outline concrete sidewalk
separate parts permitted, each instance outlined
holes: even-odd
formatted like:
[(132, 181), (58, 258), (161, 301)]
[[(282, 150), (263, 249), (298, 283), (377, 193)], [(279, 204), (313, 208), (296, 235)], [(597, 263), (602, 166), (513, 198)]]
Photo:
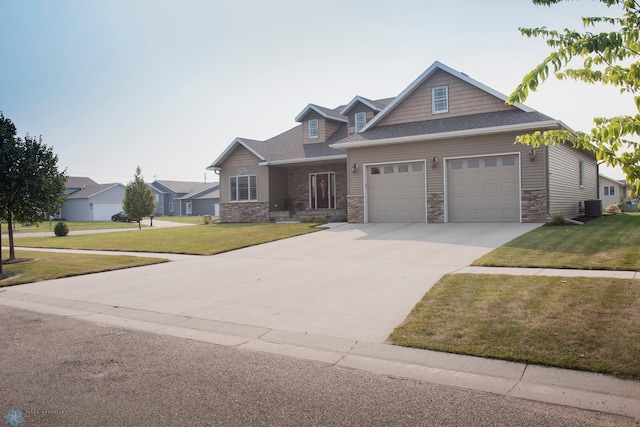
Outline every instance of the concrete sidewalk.
[(98, 323), (200, 341), (252, 351), (264, 352), (302, 359), (337, 367), (356, 369), (383, 375), (487, 392), (500, 395), (537, 401), (626, 416), (640, 420), (640, 381), (620, 379), (605, 375), (512, 362), (402, 347), (378, 343), (244, 325), (165, 313), (138, 310), (24, 293), (10, 289), (0, 289), (0, 304), (41, 313), (72, 317)]
[[(145, 226), (142, 230), (151, 230), (161, 228), (169, 228), (187, 226), (193, 226), (194, 224), (183, 223), (154, 219), (152, 227), (150, 223), (150, 219), (142, 219), (141, 224)], [(134, 231), (140, 231), (136, 226), (131, 228), (122, 228), (106, 229), (88, 230), (70, 231), (69, 235), (97, 234), (119, 232)], [(31, 232), (23, 232), (25, 233), (15, 232), (13, 236), (15, 240), (24, 237), (49, 237), (54, 236), (54, 231), (48, 231), (48, 225), (44, 222), (41, 227), (47, 231)], [(0, 236), (5, 243), (8, 238), (8, 234), (4, 233)]]
[[(610, 376), (392, 346), (384, 343), (389, 334), (406, 316), (415, 304), (445, 273), (559, 274), (591, 276), (637, 278), (638, 272), (606, 272), (565, 270), (480, 268), (468, 266), (474, 259), (536, 226), (527, 224), (441, 225), (366, 224), (362, 225), (342, 225), (328, 230), (209, 257), (180, 256), (170, 263), (29, 284), (0, 289), (0, 304), (44, 313), (75, 317), (94, 322), (299, 358), (340, 367), (359, 369), (395, 377), (400, 377), (640, 418), (640, 382), (617, 379)], [(162, 254), (145, 254), (150, 256), (169, 257)]]

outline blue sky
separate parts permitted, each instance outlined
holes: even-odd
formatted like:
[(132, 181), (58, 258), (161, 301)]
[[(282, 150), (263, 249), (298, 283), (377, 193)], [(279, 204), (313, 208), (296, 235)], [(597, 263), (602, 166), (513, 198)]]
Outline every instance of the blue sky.
[[(354, 0), (304, 2), (297, 0), (246, 1), (194, 0), (21, 0), (0, 0), (0, 110), (17, 125), (19, 135), (40, 135), (59, 157), (59, 165), (73, 176), (88, 176), (100, 183), (130, 182), (139, 164), (146, 180), (160, 179), (194, 181), (216, 181), (218, 176), (204, 170), (234, 138), (268, 139), (296, 125), (294, 119), (309, 102), (331, 108), (347, 103), (356, 95), (376, 99), (396, 96), (436, 60), (441, 62), (507, 95), (549, 51), (543, 40), (521, 37), (517, 27), (582, 28), (581, 17), (611, 15), (613, 11), (594, 1), (568, 2), (551, 7), (534, 6), (529, 0), (366, 1)], [(525, 104), (578, 130), (589, 131), (593, 117), (635, 113), (632, 98), (620, 95), (617, 90), (578, 83), (548, 81)], [(603, 173), (619, 180), (622, 172), (606, 168)]]

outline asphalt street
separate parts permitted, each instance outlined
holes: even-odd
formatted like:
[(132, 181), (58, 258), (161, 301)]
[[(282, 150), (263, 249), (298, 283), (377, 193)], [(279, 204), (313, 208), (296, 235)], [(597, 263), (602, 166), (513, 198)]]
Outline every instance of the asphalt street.
[(326, 364), (312, 362), (197, 341), (97, 324), (66, 317), (36, 313), (0, 305), (0, 410), (3, 420), (10, 410), (20, 410), (24, 421), (18, 425), (69, 426), (145, 426), (268, 425), (289, 426), (376, 425), (555, 426), (639, 426), (637, 420), (614, 415), (397, 378)]

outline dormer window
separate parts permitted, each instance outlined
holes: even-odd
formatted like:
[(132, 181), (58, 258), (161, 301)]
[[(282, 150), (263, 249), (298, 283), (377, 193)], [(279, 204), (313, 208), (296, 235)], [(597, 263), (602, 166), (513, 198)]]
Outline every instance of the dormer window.
[(355, 132), (358, 133), (360, 132), (362, 128), (366, 125), (366, 112), (360, 112), (355, 114)]
[(448, 86), (444, 86), (440, 87), (432, 88), (432, 113), (435, 114), (444, 113), (448, 112)]
[(313, 120), (309, 120), (309, 131), (308, 129), (309, 134), (308, 134), (310, 139), (317, 138), (319, 137), (319, 128), (318, 119), (311, 119)]

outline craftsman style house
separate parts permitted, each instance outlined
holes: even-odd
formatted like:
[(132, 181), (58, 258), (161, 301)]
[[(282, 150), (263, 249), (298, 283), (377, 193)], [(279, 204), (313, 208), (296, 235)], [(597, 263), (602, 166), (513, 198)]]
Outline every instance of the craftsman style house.
[(597, 198), (597, 167), (594, 155), (563, 145), (535, 148), (513, 143), (517, 135), (552, 129), (568, 129), (564, 124), (523, 105), (505, 105), (506, 96), (437, 61), (395, 98), (376, 100), (356, 96), (344, 105), (331, 109), (309, 103), (295, 118), (299, 125), (266, 141), (236, 138), (208, 168), (220, 174), (220, 218), (226, 222), (250, 222), (274, 219), (324, 217), (345, 213), (350, 222), (419, 222), (426, 223), (461, 222), (545, 222), (551, 214), (561, 213), (568, 217), (578, 216), (586, 200)]

